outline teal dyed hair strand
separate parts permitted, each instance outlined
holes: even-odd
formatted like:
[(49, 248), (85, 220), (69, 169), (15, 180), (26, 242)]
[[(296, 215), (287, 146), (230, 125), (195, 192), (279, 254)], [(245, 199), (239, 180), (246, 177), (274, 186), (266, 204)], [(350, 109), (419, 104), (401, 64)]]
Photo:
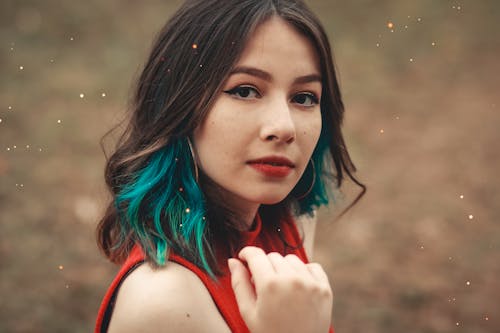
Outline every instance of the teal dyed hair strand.
[(316, 208), (329, 204), (330, 199), (334, 199), (333, 192), (328, 191), (329, 180), (325, 173), (325, 167), (327, 171), (330, 167), (326, 164), (331, 158), (329, 150), (329, 135), (327, 129), (323, 128), (319, 139), (311, 158), (311, 162), (314, 163), (314, 181), (310, 193), (302, 199), (298, 201), (298, 209), (299, 214), (312, 214)]
[[(162, 149), (152, 154), (145, 167), (135, 173), (131, 182), (124, 186), (116, 197), (115, 204), (119, 213), (123, 239), (131, 231), (137, 236), (137, 240), (150, 257), (159, 265), (165, 265), (168, 252), (180, 242), (187, 246), (178, 249), (188, 251), (191, 257), (198, 258), (197, 264), (213, 276), (206, 256), (204, 244), (206, 237), (207, 230), (205, 218), (205, 207), (203, 194), (193, 175), (193, 163), (187, 139), (174, 141)], [(186, 253), (177, 253), (183, 255)]]

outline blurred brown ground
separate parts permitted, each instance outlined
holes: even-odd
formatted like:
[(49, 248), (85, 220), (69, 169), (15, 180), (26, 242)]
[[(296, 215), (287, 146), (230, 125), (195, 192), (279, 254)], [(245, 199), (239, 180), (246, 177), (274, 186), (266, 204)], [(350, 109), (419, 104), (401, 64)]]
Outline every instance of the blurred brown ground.
[[(326, 267), (335, 290), (334, 323), (337, 332), (474, 332), (500, 332), (500, 227), (500, 153), (499, 148), (500, 102), (499, 98), (500, 2), (492, 0), (436, 1), (385, 0), (331, 1), (308, 1), (321, 18), (333, 42), (346, 108), (345, 135), (360, 177), (370, 188), (365, 198), (342, 219), (334, 220), (340, 206), (353, 197), (357, 188), (347, 183), (344, 201), (320, 212), (315, 258)], [(0, 9), (0, 332), (91, 332), (98, 305), (116, 269), (99, 254), (94, 241), (94, 228), (107, 199), (103, 179), (104, 156), (99, 147), (99, 138), (123, 116), (130, 87), (146, 57), (152, 38), (180, 1), (108, 1), (64, 2), (52, 0), (42, 2), (3, 0)]]

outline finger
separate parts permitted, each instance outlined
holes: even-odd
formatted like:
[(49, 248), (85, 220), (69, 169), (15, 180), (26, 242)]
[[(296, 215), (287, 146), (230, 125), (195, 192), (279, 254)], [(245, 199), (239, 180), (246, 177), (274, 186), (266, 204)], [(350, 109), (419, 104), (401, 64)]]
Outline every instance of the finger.
[(294, 269), (282, 255), (276, 252), (272, 252), (268, 254), (267, 255), (267, 256), (273, 267), (275, 271), (276, 272), (282, 274), (289, 274), (295, 271)]
[(320, 282), (329, 284), (328, 276), (327, 275), (321, 266), (317, 263), (307, 263), (306, 266), (310, 273), (316, 280)]
[(292, 254), (288, 254), (284, 258), (293, 269), (297, 272), (304, 274), (310, 274), (310, 273), (306, 265), (298, 256)]
[(250, 280), (250, 275), (248, 271), (241, 261), (237, 259), (231, 258), (228, 261), (228, 266), (231, 273), (231, 283), (241, 314), (246, 314), (247, 309), (250, 309), (254, 308), (255, 301), (256, 297), (254, 289), (252, 284)]
[(257, 290), (259, 287), (259, 282), (263, 278), (270, 274), (276, 273), (272, 264), (267, 256), (263, 250), (259, 248), (251, 246), (247, 246), (242, 249), (239, 253), (240, 260), (244, 261), (248, 264), (248, 268), (254, 280)]

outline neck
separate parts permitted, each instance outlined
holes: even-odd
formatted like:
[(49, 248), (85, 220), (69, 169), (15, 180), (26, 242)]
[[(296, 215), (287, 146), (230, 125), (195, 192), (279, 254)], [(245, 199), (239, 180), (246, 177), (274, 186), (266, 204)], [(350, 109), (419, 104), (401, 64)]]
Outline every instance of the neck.
[(228, 203), (230, 208), (236, 216), (238, 216), (241, 222), (239, 229), (242, 231), (248, 231), (252, 226), (259, 208), (260, 204), (244, 200), (241, 198), (232, 194), (226, 193), (223, 194), (223, 199)]
[[(242, 231), (248, 231), (252, 226), (257, 213), (261, 203), (251, 202), (246, 200), (232, 193), (230, 193), (207, 177), (203, 181), (209, 184), (214, 188), (219, 188), (215, 193), (216, 200), (218, 200), (228, 204), (229, 205), (222, 205), (229, 209), (238, 217), (241, 222), (239, 225), (239, 229)], [(206, 177), (203, 174), (202, 172), (202, 177)]]
[(244, 223), (242, 225), (243, 231), (248, 231), (252, 226), (255, 219), (255, 217), (258, 211), (259, 205), (256, 205), (256, 206), (241, 212), (238, 212), (240, 215)]

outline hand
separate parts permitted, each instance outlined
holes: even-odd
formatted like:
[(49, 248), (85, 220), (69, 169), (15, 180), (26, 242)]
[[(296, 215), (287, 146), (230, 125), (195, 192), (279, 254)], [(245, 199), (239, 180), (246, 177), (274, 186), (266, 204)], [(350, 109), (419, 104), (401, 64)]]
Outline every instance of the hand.
[[(284, 332), (311, 333), (325, 333), (329, 331), (333, 298), (327, 275), (319, 264), (315, 263), (305, 264), (296, 255), (288, 255), (284, 257), (278, 253), (270, 253), (266, 255), (262, 249), (255, 247), (244, 247), (239, 254), (239, 260), (232, 258), (228, 260), (232, 284), (241, 315), (252, 333)], [(245, 266), (244, 262), (248, 265), (248, 270)]]

